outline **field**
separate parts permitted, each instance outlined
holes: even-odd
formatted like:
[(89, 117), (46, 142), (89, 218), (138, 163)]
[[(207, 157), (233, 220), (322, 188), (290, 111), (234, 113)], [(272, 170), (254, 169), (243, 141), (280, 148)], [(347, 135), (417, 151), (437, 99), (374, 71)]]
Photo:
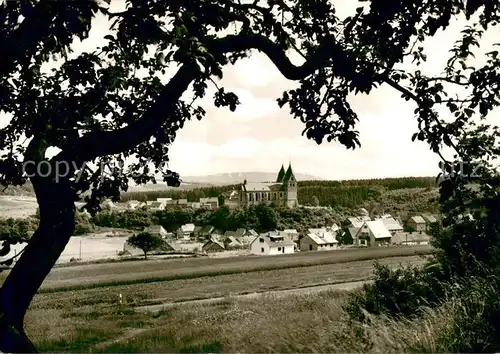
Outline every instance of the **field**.
[[(26, 319), (27, 332), (41, 351), (76, 352), (221, 352), (304, 351), (310, 346), (318, 351), (349, 351), (357, 350), (348, 334), (341, 307), (348, 295), (344, 292), (328, 290), (315, 293), (292, 294), (291, 289), (309, 289), (330, 284), (367, 280), (373, 271), (373, 260), (362, 259), (381, 257), (386, 249), (298, 254), (293, 256), (259, 257), (244, 259), (192, 259), (115, 263), (96, 265), (64, 267), (54, 269), (44, 285), (44, 289), (35, 297)], [(425, 261), (421, 256), (400, 256), (380, 259), (380, 262), (393, 268), (405, 263), (420, 265)], [(126, 285), (102, 286), (112, 278), (119, 284), (138, 276), (141, 268), (155, 276), (170, 276), (171, 280), (153, 282), (143, 275)], [(155, 312), (142, 311), (144, 306), (163, 303), (171, 304), (165, 311)], [(80, 290), (66, 290), (60, 287), (71, 283), (73, 287), (86, 286), (90, 288)], [(255, 294), (266, 291), (282, 291), (280, 296)], [(410, 254), (422, 247), (398, 249)], [(200, 303), (195, 300), (220, 298), (210, 303)], [(270, 265), (282, 268), (271, 270), (257, 270)], [(120, 293), (123, 297), (123, 304), (118, 303)], [(233, 274), (215, 275), (225, 271)], [(242, 297), (241, 293), (256, 295)], [(129, 278), (122, 277), (131, 273)]]
[(35, 214), (37, 209), (38, 205), (34, 197), (24, 196), (10, 196), (0, 195), (0, 217), (7, 218), (11, 217), (14, 218), (24, 218)]
[(229, 274), (301, 267), (316, 265), (325, 265), (386, 258), (410, 256), (420, 253), (429, 253), (430, 246), (420, 246), (393, 248), (351, 249), (316, 252), (301, 252), (287, 255), (267, 256), (247, 256), (224, 258), (210, 258), (206, 257), (179, 259), (161, 259), (155, 260), (115, 262), (99, 264), (78, 265), (66, 267), (58, 267), (53, 269), (42, 286), (43, 291), (49, 291), (61, 288), (69, 289), (102, 286), (109, 284), (129, 284), (192, 278)]

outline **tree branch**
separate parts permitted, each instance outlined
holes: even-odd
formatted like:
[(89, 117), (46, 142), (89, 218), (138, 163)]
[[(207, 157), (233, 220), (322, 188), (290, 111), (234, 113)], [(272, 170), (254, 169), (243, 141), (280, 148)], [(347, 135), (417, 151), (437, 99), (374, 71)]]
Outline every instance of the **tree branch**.
[(1, 44), (2, 48), (0, 52), (0, 77), (5, 76), (12, 72), (17, 61), (22, 58), (31, 58), (36, 50), (38, 44), (47, 33), (54, 17), (54, 13), (51, 14), (49, 1), (44, 0), (40, 0), (36, 5), (29, 10), (24, 19), (17, 29)]
[[(107, 131), (93, 132), (79, 139), (54, 158), (60, 161), (76, 161), (81, 162), (90, 161), (100, 156), (112, 155), (130, 150), (148, 139), (158, 131), (168, 120), (170, 112), (194, 79), (202, 73), (195, 64), (184, 64), (165, 87), (158, 97), (141, 118), (125, 127), (114, 131)], [(232, 52), (256, 49), (266, 54), (284, 76), (290, 80), (300, 80), (311, 74), (318, 68), (322, 66), (331, 58), (335, 58), (336, 55), (345, 55), (340, 45), (335, 42), (333, 38), (329, 38), (322, 43), (314, 54), (310, 56), (306, 62), (300, 66), (293, 65), (284, 52), (279, 46), (263, 36), (252, 34), (241, 34), (237, 35), (229, 35), (223, 38), (214, 40), (206, 45), (210, 53), (224, 54)]]
[[(409, 90), (405, 88), (396, 82), (387, 77), (386, 76), (383, 80), (392, 87), (410, 98), (418, 104), (416, 105), (422, 106), (425, 102), (419, 97), (415, 94)], [(443, 125), (439, 120), (435, 113), (431, 111), (430, 114), (435, 123), (438, 125), (441, 130), (445, 131), (445, 129)], [(449, 142), (451, 143), (451, 147), (458, 153), (459, 152), (457, 147), (453, 142)], [(442, 159), (446, 162), (442, 155), (438, 152), (438, 153)]]

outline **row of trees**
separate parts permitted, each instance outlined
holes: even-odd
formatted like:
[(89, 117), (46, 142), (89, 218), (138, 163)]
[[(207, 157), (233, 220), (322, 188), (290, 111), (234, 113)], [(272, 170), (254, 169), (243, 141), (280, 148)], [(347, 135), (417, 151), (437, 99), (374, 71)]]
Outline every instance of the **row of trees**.
[(145, 210), (126, 211), (119, 213), (105, 211), (98, 214), (92, 218), (91, 223), (97, 226), (140, 230), (149, 225), (160, 225), (169, 231), (176, 231), (182, 224), (191, 223), (198, 225), (211, 225), (223, 231), (241, 228), (253, 229), (259, 232), (264, 232), (276, 229), (291, 228), (304, 231), (308, 228), (319, 227), (338, 222), (346, 216), (332, 210), (322, 209), (312, 209), (300, 208), (296, 209), (278, 208), (262, 205), (257, 205), (246, 208), (232, 209), (223, 206), (215, 210), (181, 210), (149, 212)]
[(191, 202), (199, 201), (200, 198), (213, 197), (217, 197), (225, 193), (230, 192), (238, 186), (235, 185), (228, 185), (224, 186), (212, 186), (189, 189), (181, 190), (183, 189), (167, 189), (160, 191), (134, 192), (127, 192), (122, 194), (120, 199), (125, 202), (130, 200), (149, 201), (155, 200), (159, 198), (186, 199)]

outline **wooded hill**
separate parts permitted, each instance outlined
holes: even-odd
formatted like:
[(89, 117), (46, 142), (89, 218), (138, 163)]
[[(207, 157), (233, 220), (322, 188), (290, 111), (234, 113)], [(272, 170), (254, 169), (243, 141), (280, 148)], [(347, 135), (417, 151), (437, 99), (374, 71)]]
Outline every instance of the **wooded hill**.
[[(300, 205), (316, 205), (318, 201), (320, 206), (330, 206), (336, 208), (355, 208), (364, 207), (372, 209), (377, 208), (382, 211), (405, 212), (420, 212), (426, 210), (436, 211), (438, 207), (434, 200), (437, 196), (437, 185), (434, 177), (405, 177), (401, 178), (373, 179), (337, 181), (298, 181), (298, 200)], [(200, 197), (217, 197), (224, 193), (228, 193), (238, 188), (238, 185), (228, 185), (191, 189), (193, 190), (171, 190), (148, 192), (140, 192), (122, 193), (121, 201), (133, 200), (150, 201), (159, 198), (167, 198), (180, 199), (185, 198), (189, 201), (198, 201)]]

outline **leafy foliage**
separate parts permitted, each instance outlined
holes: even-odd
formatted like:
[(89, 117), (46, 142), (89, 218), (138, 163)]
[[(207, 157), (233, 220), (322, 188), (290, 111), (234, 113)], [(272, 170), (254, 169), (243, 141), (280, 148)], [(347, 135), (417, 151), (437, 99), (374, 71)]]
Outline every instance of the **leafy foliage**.
[(309, 209), (303, 208), (292, 210), (285, 208), (275, 208), (268, 206), (259, 205), (246, 208), (232, 209), (223, 206), (216, 210), (208, 210), (202, 209), (194, 210), (190, 209), (182, 210), (171, 210), (149, 212), (145, 210), (124, 211), (119, 213), (107, 212), (102, 212), (93, 217), (93, 224), (100, 227), (108, 227), (138, 230), (151, 225), (160, 225), (169, 231), (176, 231), (182, 224), (191, 223), (198, 225), (211, 225), (222, 231), (233, 230), (241, 228), (253, 229), (259, 232), (264, 232), (276, 229), (296, 229), (303, 232), (310, 228), (322, 227), (339, 221), (345, 216), (332, 210), (322, 209)]
[[(120, 191), (128, 189), (129, 176), (139, 183), (151, 181), (160, 173), (170, 186), (180, 186), (179, 175), (168, 168), (168, 148), (188, 119), (203, 119), (206, 110), (196, 105), (198, 99), (204, 97), (213, 78), (222, 78), (224, 67), (248, 56), (252, 48), (263, 52), (286, 78), (300, 83), (297, 88), (284, 92), (278, 103), (304, 124), (304, 136), (318, 143), (336, 141), (351, 150), (360, 145), (356, 124), (359, 119), (349, 102), (353, 94), (368, 94), (376, 87), (386, 84), (414, 103), (418, 129), (413, 138), (426, 142), (434, 153), (441, 154), (443, 144), (456, 152), (455, 160), (484, 163), (477, 192), (466, 189), (467, 182), (456, 176), (440, 184), (442, 208), (446, 216), (442, 233), (436, 237), (437, 257), (446, 274), (461, 276), (485, 273), (484, 269), (498, 271), (499, 243), (498, 178), (484, 160), (498, 155), (497, 131), (483, 122), (476, 123), (474, 118), (485, 118), (497, 106), (500, 58), (496, 50), (487, 50), (488, 62), (476, 68), (469, 62), (485, 31), (499, 23), (500, 3), (475, 0), (463, 1), (368, 0), (345, 20), (340, 20), (331, 1), (275, 0), (263, 4), (218, 0), (186, 2), (126, 0), (126, 11), (113, 14), (104, 4), (93, 1), (64, 3), (35, 1), (3, 2), (0, 8), (2, 55), (0, 59), (0, 110), (11, 117), (6, 127), (0, 128), (0, 184), (5, 185), (22, 185), (28, 177), (22, 167), (22, 161), (47, 162), (53, 169), (60, 162), (71, 162), (68, 176), (55, 184), (55, 172), (43, 176), (39, 173), (31, 177), (42, 209), (40, 227), (31, 240), (29, 250), (24, 253), (3, 285), (17, 301), (10, 307), (0, 303), (10, 325), (15, 322), (16, 333), (23, 335), (23, 348), (9, 348), (10, 341), (0, 342), (2, 351), (34, 351), (19, 325), (33, 296), (74, 230), (74, 215), (68, 208), (77, 196), (88, 192), (86, 209), (93, 214), (100, 211), (99, 202), (104, 196), (119, 200)], [(399, 65), (408, 57), (418, 66), (428, 59), (422, 42), (449, 26), (452, 19), (465, 14), (467, 22), (441, 76), (427, 76), (420, 68), (403, 70)], [(68, 50), (74, 38), (86, 39), (97, 12), (112, 21), (113, 31), (105, 38), (107, 43), (94, 51), (71, 56)], [(240, 103), (236, 95), (217, 85), (212, 104), (234, 111)], [(376, 193), (369, 189), (344, 191), (356, 202), (365, 197), (376, 198)], [(292, 50), (306, 59), (303, 65), (295, 67), (285, 55)], [(53, 56), (63, 59), (62, 65), (47, 72), (43, 68)], [(62, 150), (49, 161), (44, 154), (51, 145)], [(475, 221), (456, 222), (457, 217), (472, 214)], [(171, 69), (175, 72), (167, 84), (161, 74)], [(27, 269), (33, 269), (30, 259), (37, 265), (37, 276), (28, 276)], [(452, 119), (446, 121), (441, 116), (446, 110)], [(458, 96), (449, 95), (458, 88), (464, 89)], [(122, 166), (132, 156), (137, 162)], [(445, 168), (451, 169), (449, 161), (443, 157)], [(183, 93), (193, 87), (192, 97)], [(324, 203), (316, 189), (313, 194)]]

